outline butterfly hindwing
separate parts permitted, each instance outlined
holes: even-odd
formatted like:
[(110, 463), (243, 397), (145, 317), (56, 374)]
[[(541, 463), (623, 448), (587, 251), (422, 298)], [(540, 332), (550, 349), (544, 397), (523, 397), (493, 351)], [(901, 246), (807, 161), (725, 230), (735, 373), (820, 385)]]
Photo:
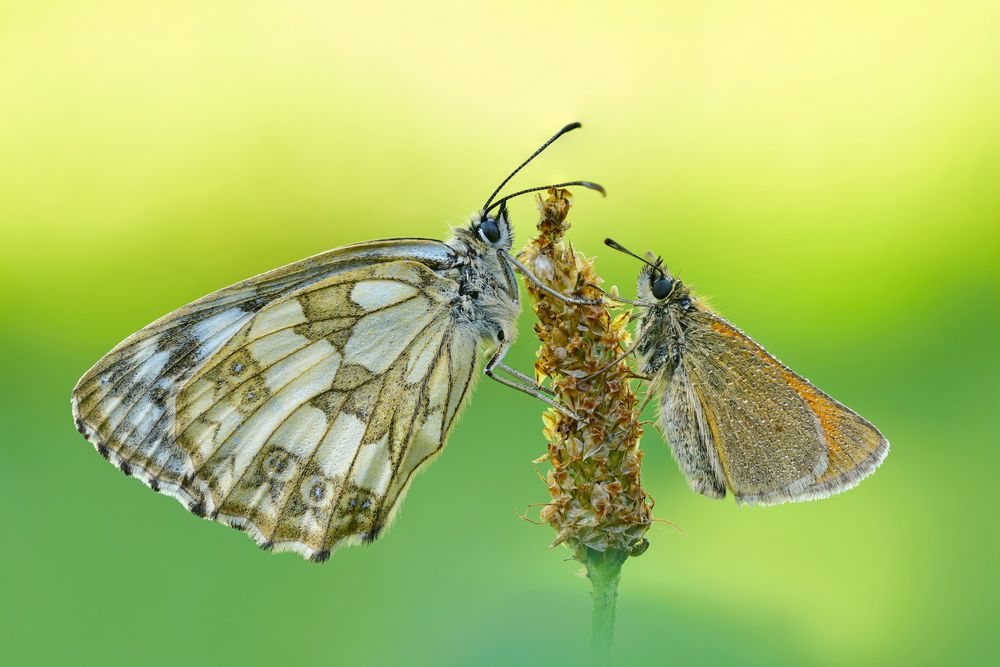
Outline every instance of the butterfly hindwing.
[[(292, 549), (319, 560), (343, 540), (373, 539), (390, 518), (414, 471), (440, 450), (473, 377), (478, 340), (474, 332), (456, 326), (447, 304), (457, 285), (427, 266), (447, 262), (449, 249), (441, 243), (417, 241), (419, 261), (392, 260), (393, 254), (413, 255), (413, 247), (383, 249), (374, 265), (369, 251), (362, 268), (347, 262), (296, 283), (282, 282), (284, 294), (269, 280), (262, 285), (279, 291), (261, 305), (261, 285), (249, 281), (215, 293), (156, 322), (118, 346), (81, 380), (73, 394), (78, 428), (117, 466), (180, 500), (192, 510), (249, 530), (260, 545)], [(243, 308), (252, 290), (257, 292), (256, 310)]]
[(473, 374), (477, 345), (474, 333), (455, 326), (449, 307), (455, 285), (414, 262), (396, 262), (358, 270), (312, 285), (267, 308), (225, 345), (184, 388), (177, 401), (177, 439), (193, 463), (193, 483), (205, 499), (208, 511), (228, 523), (247, 526), (260, 544), (297, 550), (311, 556), (327, 553), (343, 540), (373, 539), (387, 522), (414, 472), (440, 450)]
[(681, 366), (667, 370), (662, 379), (662, 397), (659, 424), (669, 444), (675, 459), (693, 490), (713, 498), (724, 498), (726, 491), (725, 476), (702, 405), (685, 366)]

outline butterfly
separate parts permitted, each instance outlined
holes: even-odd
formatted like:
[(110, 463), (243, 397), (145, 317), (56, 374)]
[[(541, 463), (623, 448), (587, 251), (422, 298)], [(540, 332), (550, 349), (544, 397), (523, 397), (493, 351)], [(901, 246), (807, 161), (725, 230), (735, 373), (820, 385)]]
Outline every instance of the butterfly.
[(740, 503), (765, 505), (822, 498), (850, 489), (874, 471), (887, 456), (889, 444), (876, 427), (787, 367), (735, 326), (716, 314), (681, 281), (675, 279), (659, 259), (643, 259), (609, 238), (604, 243), (643, 262), (635, 300), (617, 299), (641, 307), (635, 344), (623, 356), (638, 352), (639, 372), (651, 379), (652, 396), (660, 396), (658, 424), (691, 488), (712, 498), (724, 498), (727, 488)]
[(384, 239), (337, 248), (232, 285), (171, 312), (122, 341), (82, 377), (71, 394), (76, 429), (110, 462), (158, 492), (174, 497), (195, 514), (246, 531), (262, 549), (291, 550), (322, 563), (338, 545), (374, 541), (392, 519), (415, 474), (439, 454), (473, 386), (481, 353), (490, 352), (485, 375), (566, 411), (529, 377), (502, 363), (515, 334), (519, 303), (515, 270), (553, 297), (582, 305), (596, 302), (559, 294), (543, 285), (511, 254), (512, 231), (506, 203), (516, 196), (553, 187), (581, 186), (603, 192), (601, 186), (584, 180), (533, 188), (496, 198), (509, 180), (556, 139), (581, 125), (574, 123), (562, 128), (501, 182), (478, 212), (446, 242), (420, 238)]

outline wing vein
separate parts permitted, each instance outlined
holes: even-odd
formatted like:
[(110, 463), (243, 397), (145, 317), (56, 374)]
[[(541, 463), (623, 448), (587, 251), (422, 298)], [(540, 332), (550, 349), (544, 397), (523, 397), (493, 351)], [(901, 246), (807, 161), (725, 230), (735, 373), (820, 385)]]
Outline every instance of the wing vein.
[[(275, 399), (278, 395), (282, 393), (293, 383), (321, 363), (330, 358), (331, 354), (327, 354), (314, 361), (291, 378), (277, 389), (272, 391), (268, 399), (255, 406), (243, 420), (240, 425), (233, 429), (222, 441), (217, 444), (210, 455), (206, 456), (203, 462), (195, 469), (195, 474), (199, 473), (207, 462), (226, 445), (235, 434), (239, 432), (260, 409)], [(281, 419), (282, 425), (288, 418), (290, 414)], [(268, 432), (268, 437), (274, 433), (277, 427)], [(223, 503), (228, 497), (231, 491), (224, 496)], [(330, 353), (337, 353), (336, 348), (332, 348)]]
[[(130, 405), (121, 419), (121, 423), (127, 422), (128, 418), (137, 405), (147, 396), (160, 380), (167, 376), (168, 372), (178, 365), (182, 360), (186, 359), (199, 350), (201, 343), (191, 348), (182, 356), (174, 360), (157, 375)], [(244, 326), (245, 322), (233, 322), (216, 330), (213, 334), (204, 340), (209, 340), (231, 328), (236, 328), (232, 335), (234, 335)], [(127, 434), (119, 438), (119, 441), (123, 442), (133, 434), (139, 424), (134, 424)], [(228, 335), (227, 340), (232, 337)], [(101, 424), (106, 421), (106, 417)]]
[[(450, 342), (451, 332), (443, 336), (434, 359), (434, 363), (428, 365), (428, 370), (421, 383), (414, 409), (405, 437), (404, 443), (401, 443), (398, 459), (393, 463), (390, 480), (394, 481), (413, 441), (415, 432), (414, 427), (420, 415), (427, 412), (424, 406), (427, 388), (443, 349), (446, 344)], [(376, 527), (383, 519), (383, 511), (389, 493), (387, 488), (387, 493), (380, 498), (378, 507), (373, 511), (373, 515), (376, 519)], [(403, 485), (397, 486), (400, 491), (405, 487), (405, 482), (409, 480), (409, 473)]]

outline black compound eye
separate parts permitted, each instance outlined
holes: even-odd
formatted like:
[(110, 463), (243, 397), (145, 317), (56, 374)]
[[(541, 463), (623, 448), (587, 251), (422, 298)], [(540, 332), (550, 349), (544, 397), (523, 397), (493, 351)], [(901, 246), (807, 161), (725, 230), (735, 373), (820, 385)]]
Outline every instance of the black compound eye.
[(488, 218), (480, 224), (479, 229), (484, 238), (491, 243), (495, 243), (499, 241), (501, 236), (501, 231), (494, 218)]
[(666, 277), (661, 277), (652, 282), (651, 289), (653, 296), (657, 299), (663, 299), (669, 295), (673, 287), (673, 280)]

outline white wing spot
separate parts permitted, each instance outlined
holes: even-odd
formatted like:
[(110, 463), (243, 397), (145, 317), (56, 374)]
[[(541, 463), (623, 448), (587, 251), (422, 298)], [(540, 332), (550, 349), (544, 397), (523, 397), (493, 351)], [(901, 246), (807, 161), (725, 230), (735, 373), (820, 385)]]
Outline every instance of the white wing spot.
[(311, 456), (326, 431), (328, 421), (324, 412), (304, 402), (274, 433), (270, 439), (271, 443), (278, 444), (285, 450), (303, 459)]
[(411, 343), (414, 337), (438, 314), (428, 307), (426, 298), (412, 300), (394, 307), (367, 315), (357, 322), (344, 349), (345, 364), (360, 364), (377, 374), (384, 373), (388, 368)]
[(397, 281), (383, 280), (365, 280), (357, 283), (351, 293), (351, 300), (367, 311), (375, 310), (396, 303), (413, 296), (417, 293), (417, 289), (411, 285)]
[[(296, 351), (283, 357), (277, 363), (268, 357), (265, 364), (270, 364), (262, 375), (269, 389), (273, 392), (279, 391), (287, 384), (303, 373), (303, 370), (323, 360), (326, 386), (319, 389), (318, 393), (325, 391), (336, 376), (341, 364), (341, 356), (336, 349), (326, 339), (321, 339), (310, 344), (299, 347)], [(260, 360), (263, 356), (258, 348), (250, 345), (254, 357)], [(302, 398), (303, 402), (317, 394), (312, 394)]]
[(307, 321), (301, 305), (297, 299), (292, 298), (265, 308), (253, 319), (248, 336), (248, 340), (256, 340), (280, 330), (288, 329), (298, 324), (302, 324)]
[(384, 495), (390, 481), (393, 468), (387, 446), (389, 436), (385, 435), (378, 442), (366, 445), (358, 452), (357, 460), (352, 473), (352, 481), (359, 486), (369, 488), (377, 495)]
[(137, 368), (134, 375), (133, 382), (138, 383), (152, 380), (158, 376), (166, 364), (170, 355), (169, 351), (164, 350), (158, 352), (150, 357)]
[(219, 330), (226, 328), (235, 323), (249, 318), (251, 314), (238, 308), (232, 308), (216, 314), (199, 322), (192, 327), (192, 331), (195, 338), (200, 342), (219, 335)]
[(311, 341), (307, 338), (295, 333), (291, 330), (282, 330), (284, 331), (273, 332), (269, 335), (254, 341), (246, 345), (245, 349), (261, 367), (268, 368), (300, 350), (310, 345)]
[(409, 353), (406, 380), (407, 384), (415, 384), (421, 381), (429, 372), (431, 363), (436, 357), (439, 351), (442, 339), (445, 333), (445, 328), (425, 335), (418, 341), (414, 341), (413, 346)]
[[(282, 387), (271, 399), (262, 403), (255, 413), (240, 424), (217, 454), (234, 456), (234, 467), (238, 473), (242, 473), (275, 430), (306, 402), (327, 389), (339, 363), (339, 356), (333, 355), (311, 364), (308, 370), (302, 371), (300, 367), (292, 380)], [(286, 428), (297, 426), (303, 430), (294, 435), (304, 443), (308, 441), (310, 429), (315, 433), (322, 425), (322, 414), (318, 409), (304, 410), (301, 422), (296, 421)], [(290, 450), (295, 451), (295, 436), (281, 437), (282, 443)]]
[(316, 458), (325, 474), (331, 477), (346, 472), (360, 443), (366, 427), (365, 423), (353, 415), (346, 413), (341, 413), (333, 424), (317, 451)]

